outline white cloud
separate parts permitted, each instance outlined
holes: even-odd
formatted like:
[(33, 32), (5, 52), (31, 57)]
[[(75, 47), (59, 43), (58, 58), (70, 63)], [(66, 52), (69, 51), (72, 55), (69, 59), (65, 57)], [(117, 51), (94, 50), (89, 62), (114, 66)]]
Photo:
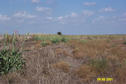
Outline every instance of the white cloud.
[(101, 8), (100, 12), (112, 12), (116, 10), (110, 7), (107, 7), (102, 9)]
[(79, 15), (76, 13), (72, 12), (71, 15), (71, 17), (77, 17)]
[(11, 18), (6, 15), (1, 15), (0, 13), (0, 21), (7, 21), (11, 19)]
[(103, 16), (99, 16), (97, 17), (91, 21), (93, 22), (91, 23), (95, 23), (104, 21), (105, 17)]
[(53, 20), (53, 17), (46, 17), (47, 20)]
[(65, 18), (63, 16), (59, 16), (58, 18), (57, 16), (57, 20), (61, 20)]
[(91, 16), (95, 13), (92, 11), (88, 10), (84, 10), (83, 13), (84, 16)]
[(51, 8), (43, 7), (36, 7), (36, 10), (40, 12), (49, 11), (51, 10)]
[(86, 6), (92, 6), (96, 5), (96, 2), (84, 2), (83, 4)]
[(41, 12), (48, 14), (51, 14), (52, 10), (51, 8), (45, 7), (36, 7), (36, 11)]
[(118, 21), (126, 23), (126, 13), (121, 14), (123, 15), (117, 17)]
[(28, 13), (24, 11), (22, 12), (18, 12), (13, 15), (14, 17), (23, 18), (27, 18), (31, 19), (37, 17), (34, 15), (28, 14)]
[(79, 15), (77, 13), (73, 12), (72, 13), (67, 15), (56, 17), (55, 21), (61, 23), (61, 24), (65, 24), (69, 23), (74, 22), (78, 19)]
[[(85, 20), (84, 21), (85, 17), (86, 16), (90, 16), (94, 14), (94, 12), (92, 11), (84, 11), (84, 12), (83, 16), (82, 14), (78, 14), (74, 12), (72, 12), (69, 14), (61, 16), (55, 17), (47, 17), (45, 18), (49, 21), (51, 21), (62, 24), (76, 23), (80, 22), (78, 23), (86, 21)], [(84, 16), (84, 15), (85, 15), (85, 16)]]
[(41, 1), (39, 0), (32, 0), (32, 3), (39, 3)]

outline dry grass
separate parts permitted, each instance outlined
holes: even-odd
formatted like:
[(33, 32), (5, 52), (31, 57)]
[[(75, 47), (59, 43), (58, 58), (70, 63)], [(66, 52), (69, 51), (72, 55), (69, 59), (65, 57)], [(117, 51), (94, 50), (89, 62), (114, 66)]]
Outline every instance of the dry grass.
[(75, 72), (76, 75), (84, 81), (91, 81), (91, 80), (96, 78), (96, 74), (92, 69), (90, 66), (86, 65), (81, 65)]
[(67, 73), (68, 71), (69, 73), (70, 67), (70, 66), (67, 62), (61, 61), (53, 65), (54, 67), (59, 69), (62, 70), (62, 71)]
[[(0, 84), (99, 84), (96, 80), (97, 77), (111, 77), (113, 78), (115, 82), (111, 82), (110, 84), (125, 84), (126, 80), (125, 75), (126, 77), (126, 50), (126, 46), (124, 43), (126, 36), (126, 35), (106, 35), (98, 36), (100, 35), (82, 36), (84, 35), (76, 36), (63, 36), (69, 38), (70, 41), (66, 42), (68, 43), (63, 43), (53, 44), (47, 39), (51, 39), (51, 37), (55, 37), (58, 35), (42, 35), (38, 34), (37, 36), (43, 37), (42, 38), (42, 39), (46, 39), (48, 40), (44, 40), (49, 45), (43, 47), (42, 44), (43, 40), (37, 40), (33, 39), (36, 35), (34, 34), (26, 37), (31, 37), (29, 38), (25, 41), (23, 51), (24, 49), (23, 56), (24, 60), (25, 59), (26, 63), (24, 68), (22, 71), (18, 71), (13, 73), (9, 73), (8, 75), (0, 76)], [(1, 38), (0, 49), (3, 47), (3, 41)], [(23, 37), (25, 36), (21, 36), (17, 38), (20, 40), (25, 38)]]

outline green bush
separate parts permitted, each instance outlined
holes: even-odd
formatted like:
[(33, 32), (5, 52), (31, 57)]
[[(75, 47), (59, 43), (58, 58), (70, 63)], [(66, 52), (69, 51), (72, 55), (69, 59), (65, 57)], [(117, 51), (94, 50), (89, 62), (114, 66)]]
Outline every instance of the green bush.
[(46, 41), (42, 41), (41, 45), (44, 47), (48, 45), (49, 45)]
[(6, 74), (10, 72), (17, 71), (15, 70), (20, 70), (23, 66), (24, 62), (21, 56), (23, 54), (18, 50), (12, 50), (8, 49), (4, 49), (0, 51), (0, 76), (2, 74)]
[(61, 42), (67, 43), (66, 42), (69, 40), (67, 38), (63, 37), (62, 36)]
[(126, 45), (126, 41), (125, 41), (122, 43)]
[(4, 47), (0, 52), (0, 75), (9, 73), (10, 72), (17, 71), (15, 70), (20, 70), (23, 66), (25, 62), (24, 61), (22, 57), (22, 47), (25, 40), (23, 41), (21, 47), (16, 45), (19, 44), (17, 40), (18, 39), (16, 34), (14, 33), (12, 36), (7, 34), (4, 35)]
[[(46, 40), (50, 41), (55, 44), (59, 43), (60, 42), (67, 42), (69, 40), (65, 37), (63, 36), (51, 35), (45, 36), (39, 35), (41, 36), (35, 35), (34, 38), (34, 40), (39, 40), (46, 41)], [(46, 44), (44, 43), (46, 42), (42, 43), (42, 45)]]
[(36, 36), (38, 35), (34, 36), (34, 40), (46, 40), (46, 37), (40, 36)]
[(51, 41), (51, 42), (56, 44), (60, 42), (61, 40), (58, 38), (53, 38)]
[(108, 67), (108, 63), (107, 59), (103, 58), (99, 59), (94, 59), (90, 61), (90, 65), (94, 68), (97, 70), (95, 71), (102, 73), (103, 72), (104, 73)]

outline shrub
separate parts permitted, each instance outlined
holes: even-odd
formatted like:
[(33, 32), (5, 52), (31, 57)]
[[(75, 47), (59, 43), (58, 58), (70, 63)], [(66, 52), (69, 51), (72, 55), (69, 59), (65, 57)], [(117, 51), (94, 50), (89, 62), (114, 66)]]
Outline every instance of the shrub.
[(21, 47), (16, 45), (18, 43), (19, 44), (17, 40), (18, 39), (15, 33), (11, 36), (7, 34), (4, 35), (4, 44), (5, 42), (4, 47), (0, 52), (0, 75), (9, 73), (10, 72), (17, 71), (15, 70), (20, 70), (23, 66), (24, 65), (24, 61), (22, 57), (21, 58), (22, 52), (22, 50), (21, 52), (23, 44), (25, 40), (22, 42)]
[(106, 68), (107, 70), (108, 66), (107, 59), (103, 58), (99, 59), (94, 59), (90, 61), (90, 65), (99, 73), (103, 73), (107, 71)]
[(46, 36), (48, 35), (42, 36), (43, 35), (40, 36), (36, 35), (32, 38), (35, 40), (50, 41), (52, 42), (50, 43), (58, 44), (56, 43), (63, 42), (67, 42), (68, 40), (68, 39), (62, 36), (52, 35), (50, 35)]
[(51, 41), (51, 42), (56, 44), (60, 42), (60, 39), (58, 38), (53, 38)]
[(6, 74), (13, 71), (20, 70), (23, 66), (24, 63), (22, 58), (21, 55), (22, 53), (18, 50), (16, 50), (4, 49), (0, 51), (0, 74)]
[(44, 47), (50, 44), (46, 41), (42, 41), (41, 45)]
[(126, 41), (125, 41), (122, 43), (126, 45)]
[(66, 42), (69, 40), (67, 38), (63, 37), (61, 38), (61, 42), (67, 43)]

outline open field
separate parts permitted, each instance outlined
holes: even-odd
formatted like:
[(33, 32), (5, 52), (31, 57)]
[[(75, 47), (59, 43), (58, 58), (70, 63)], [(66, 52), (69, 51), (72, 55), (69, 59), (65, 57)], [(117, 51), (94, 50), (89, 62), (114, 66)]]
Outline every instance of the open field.
[[(21, 69), (14, 71), (8, 71), (7, 73), (3, 74), (0, 75), (0, 84), (125, 84), (126, 82), (126, 35), (80, 35), (76, 36), (64, 35), (51, 35), (37, 34), (33, 34), (21, 35), (15, 34), (14, 36), (10, 35), (1, 35), (0, 38), (0, 53), (5, 47), (5, 46), (9, 49), (13, 49), (13, 45), (20, 50), (22, 54), (21, 55), (25, 63)], [(97, 81), (97, 78), (113, 78), (113, 80), (111, 81)], [(0, 61), (2, 60), (1, 55), (2, 57), (2, 52), (0, 55)], [(0, 69), (0, 73), (3, 73), (2, 69)], [(0, 65), (0, 68), (4, 66)]]

